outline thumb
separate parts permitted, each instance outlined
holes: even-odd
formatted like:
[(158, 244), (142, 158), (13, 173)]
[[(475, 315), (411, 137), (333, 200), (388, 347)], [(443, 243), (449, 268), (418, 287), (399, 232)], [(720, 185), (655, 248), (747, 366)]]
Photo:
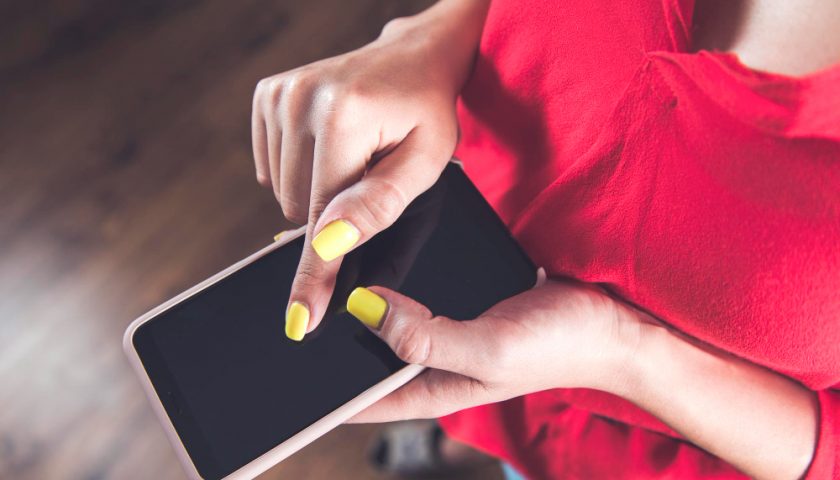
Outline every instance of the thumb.
[(358, 287), (350, 295), (347, 302), (347, 311), (370, 328), (389, 345), (399, 358), (408, 363), (443, 370), (478, 379), (483, 377), (482, 372), (489, 363), (490, 352), (494, 351), (492, 343), (495, 336), (482, 334), (481, 329), (487, 324), (483, 322), (457, 321), (446, 317), (433, 315), (428, 308), (409, 298), (384, 287)]
[(327, 262), (344, 255), (394, 223), (411, 202), (435, 183), (451, 156), (451, 149), (432, 147), (442, 142), (431, 139), (422, 127), (417, 127), (391, 152), (372, 167), (359, 181), (335, 196), (323, 210), (313, 230), (315, 235), (311, 243), (313, 248), (320, 258)]

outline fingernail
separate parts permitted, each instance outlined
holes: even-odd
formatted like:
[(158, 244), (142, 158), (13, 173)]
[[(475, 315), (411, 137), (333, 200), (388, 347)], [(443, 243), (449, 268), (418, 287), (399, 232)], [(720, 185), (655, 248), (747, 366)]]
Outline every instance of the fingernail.
[(285, 231), (281, 231), (281, 232), (276, 234), (273, 238), (275, 242), (279, 241), (282, 237), (284, 235)]
[(378, 329), (385, 315), (388, 305), (387, 301), (382, 297), (371, 291), (362, 287), (358, 287), (350, 293), (347, 302), (347, 311), (363, 323), (371, 328)]
[(317, 254), (325, 261), (330, 261), (344, 254), (352, 248), (358, 241), (360, 237), (360, 233), (353, 225), (346, 221), (342, 220), (335, 220), (324, 227), (314, 238), (311, 243)]
[(306, 333), (309, 321), (310, 313), (306, 306), (298, 302), (293, 302), (289, 307), (286, 314), (285, 332), (288, 338), (295, 341), (301, 341)]

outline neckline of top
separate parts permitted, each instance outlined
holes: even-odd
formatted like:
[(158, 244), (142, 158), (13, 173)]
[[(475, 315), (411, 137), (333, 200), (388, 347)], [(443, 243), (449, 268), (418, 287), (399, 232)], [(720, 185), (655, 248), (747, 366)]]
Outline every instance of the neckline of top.
[(840, 63), (805, 75), (793, 76), (755, 69), (743, 64), (737, 54), (730, 52), (701, 50), (694, 52), (649, 52), (648, 57), (662, 60), (683, 72), (714, 101), (732, 114), (774, 134), (790, 137), (819, 137), (840, 140)]

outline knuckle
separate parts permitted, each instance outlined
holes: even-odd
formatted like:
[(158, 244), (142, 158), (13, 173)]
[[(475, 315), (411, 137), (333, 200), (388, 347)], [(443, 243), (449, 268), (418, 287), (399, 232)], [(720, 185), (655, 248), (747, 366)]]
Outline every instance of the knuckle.
[(258, 170), (256, 173), (256, 179), (259, 185), (267, 188), (273, 186), (270, 177), (265, 172)]
[(283, 192), (275, 192), (276, 197), (277, 197), (284, 215), (289, 220), (295, 223), (300, 224), (306, 223), (308, 214), (308, 205), (304, 202), (299, 201), (294, 197)]
[(395, 33), (402, 29), (404, 25), (409, 20), (405, 17), (398, 17), (390, 20), (383, 26), (381, 36), (385, 37)]
[(431, 351), (431, 340), (420, 327), (418, 323), (415, 322), (404, 327), (395, 341), (394, 351), (398, 357), (407, 363), (412, 364), (425, 364), (430, 357)]
[(280, 105), (281, 96), (285, 101), (292, 101), (296, 104), (300, 103), (311, 104), (316, 94), (323, 91), (330, 92), (335, 91), (335, 94), (327, 97), (337, 97), (343, 100), (350, 97), (342, 93), (344, 89), (340, 87), (332, 87), (328, 85), (322, 85), (321, 77), (317, 70), (309, 66), (305, 66), (295, 70), (261, 79), (255, 87), (254, 96), (255, 100), (262, 99), (273, 105)]
[(268, 85), (270, 81), (270, 77), (266, 77), (268, 78), (263, 78), (258, 81), (255, 87), (254, 92), (254, 98), (255, 100), (261, 97), (268, 89)]
[(376, 231), (382, 230), (393, 223), (398, 217), (406, 204), (406, 199), (404, 194), (400, 188), (392, 182), (384, 180), (375, 180), (371, 179), (366, 185), (365, 189), (359, 197), (359, 210), (364, 217), (365, 221)]
[(271, 111), (279, 118), (290, 116), (297, 117), (308, 111), (311, 105), (311, 95), (314, 87), (315, 81), (313, 76), (305, 70), (298, 71), (284, 74), (280, 77), (275, 79), (269, 88), (266, 96)]
[(350, 130), (359, 123), (359, 110), (357, 107), (356, 95), (351, 89), (346, 86), (336, 86), (334, 85), (323, 88), (319, 100), (321, 129), (325, 132), (346, 132)]
[(270, 84), (265, 95), (267, 103), (272, 107), (271, 110), (276, 110), (276, 106), (280, 105), (281, 98), (284, 92), (283, 81), (282, 79), (273, 79)]
[(319, 272), (320, 271), (316, 265), (310, 261), (302, 259), (295, 277), (296, 287), (305, 289), (317, 286), (322, 282)]
[(262, 110), (261, 106), (263, 102), (265, 88), (264, 83), (267, 79), (263, 79), (258, 82), (255, 88), (252, 98), (252, 114), (256, 115), (256, 114)]
[(316, 77), (304, 68), (288, 75), (284, 78), (282, 88), (285, 93), (290, 96), (297, 96), (310, 94), (317, 81)]
[(267, 100), (272, 101), (277, 98), (282, 90), (282, 78), (277, 76), (262, 78), (257, 84), (255, 89), (254, 98), (255, 103), (261, 101)]
[(310, 199), (309, 208), (309, 221), (315, 224), (326, 209), (334, 197), (322, 189), (315, 186), (313, 186)]
[(284, 215), (287, 220), (297, 225), (304, 225), (307, 221), (307, 217), (304, 212), (296, 211), (292, 211), (286, 212), (284, 208)]

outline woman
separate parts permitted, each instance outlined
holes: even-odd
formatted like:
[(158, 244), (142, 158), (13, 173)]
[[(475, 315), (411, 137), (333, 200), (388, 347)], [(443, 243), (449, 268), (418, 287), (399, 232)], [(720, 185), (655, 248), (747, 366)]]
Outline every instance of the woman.
[(431, 369), (356, 418), (368, 422), (440, 417), (447, 434), (503, 459), (528, 478), (702, 477), (837, 478), (840, 472), (840, 297), (840, 66), (840, 3), (829, 1), (788, 2), (776, 0), (694, 2), (683, 0), (579, 1), (444, 0), (421, 14), (389, 23), (378, 40), (358, 50), (268, 78), (259, 83), (254, 99), (253, 138), (258, 182), (273, 189), (286, 217), (309, 227), (286, 318), (286, 335), (297, 340), (318, 325), (329, 298), (341, 256), (393, 222), (407, 204), (435, 181), (454, 150), (467, 172), (550, 280), (544, 285), (503, 302), (473, 321), (460, 323), (437, 316), (409, 298), (379, 287), (357, 291), (347, 308), (376, 331), (404, 359)]

